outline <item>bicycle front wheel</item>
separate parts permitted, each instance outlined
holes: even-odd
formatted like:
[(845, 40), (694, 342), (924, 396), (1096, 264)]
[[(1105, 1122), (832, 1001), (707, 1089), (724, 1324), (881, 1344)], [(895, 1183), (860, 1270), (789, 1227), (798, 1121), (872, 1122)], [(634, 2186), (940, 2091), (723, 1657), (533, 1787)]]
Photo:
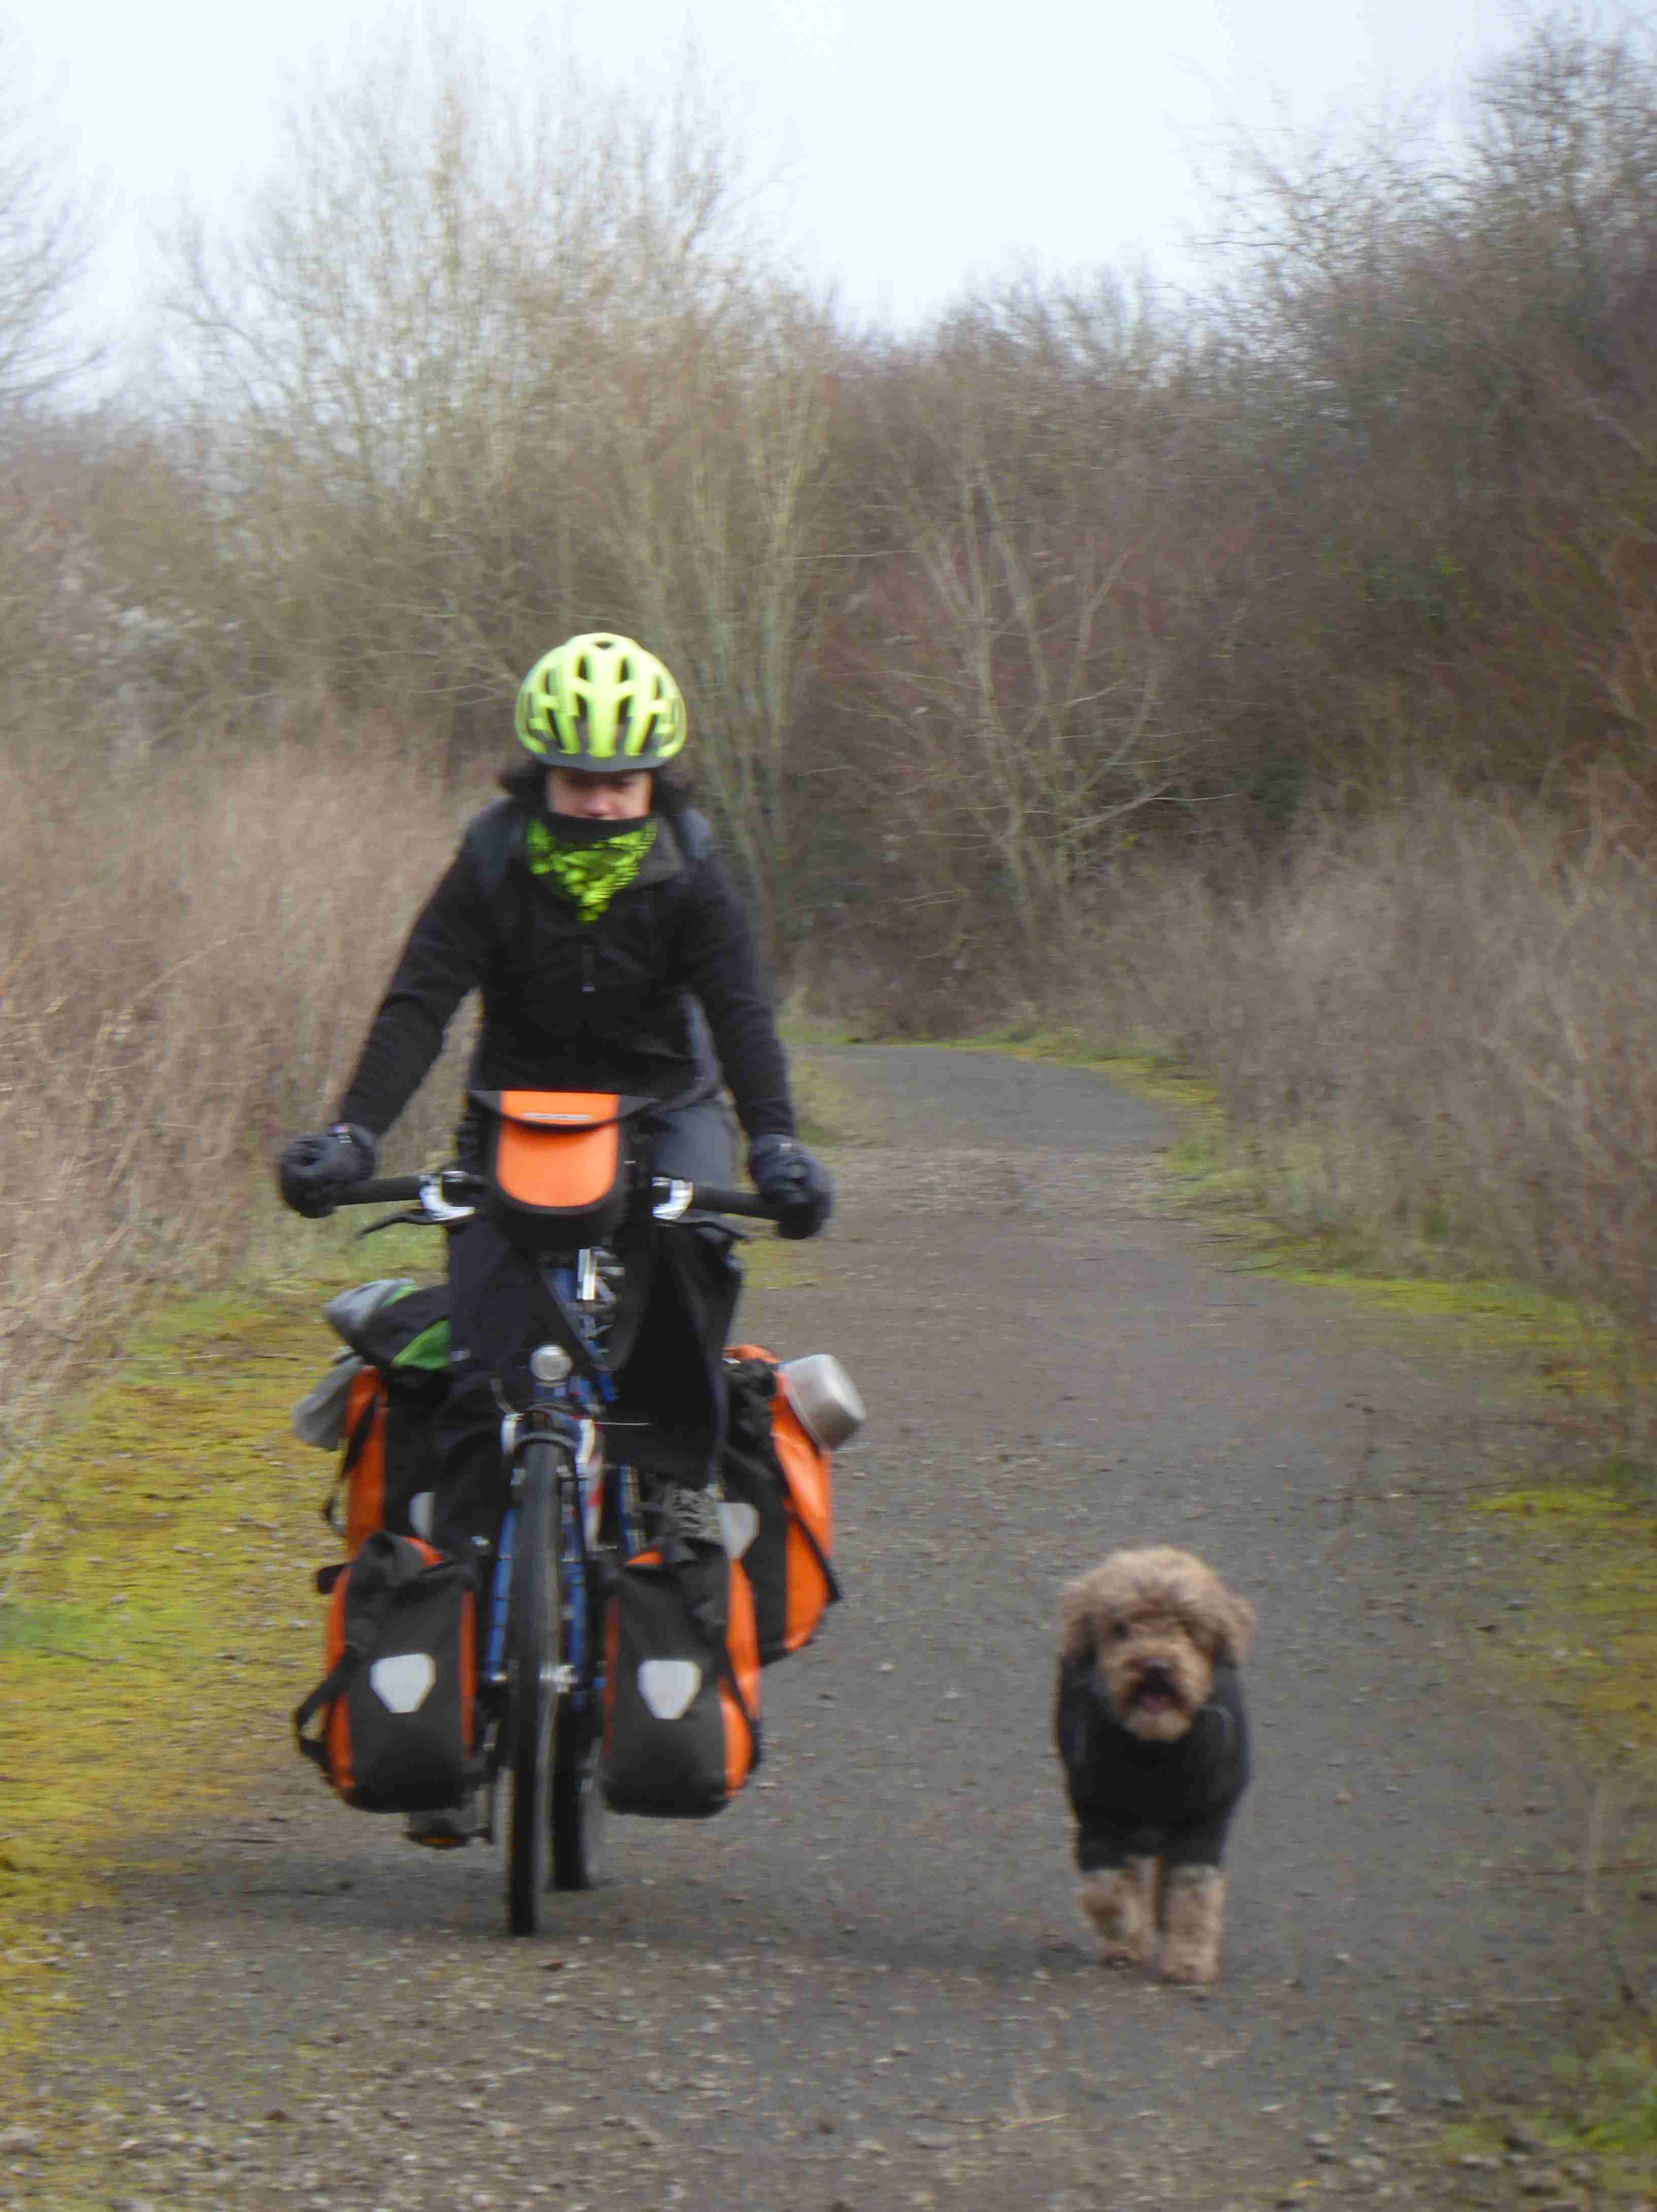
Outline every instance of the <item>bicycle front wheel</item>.
[(555, 1887), (566, 1890), (592, 1888), (601, 1879), (604, 1810), (601, 1788), (602, 1718), (595, 1676), (589, 1669), (589, 1686), (584, 1701), (568, 1696), (559, 1701), (555, 1718), (552, 1801), (552, 1878)]
[(510, 1799), (505, 1828), (508, 1930), (515, 1936), (534, 1935), (540, 1925), (550, 1871), (550, 1804), (556, 1647), (560, 1612), (558, 1540), (559, 1466), (555, 1448), (543, 1440), (531, 1443), (523, 1454), (507, 1644), (507, 1781)]

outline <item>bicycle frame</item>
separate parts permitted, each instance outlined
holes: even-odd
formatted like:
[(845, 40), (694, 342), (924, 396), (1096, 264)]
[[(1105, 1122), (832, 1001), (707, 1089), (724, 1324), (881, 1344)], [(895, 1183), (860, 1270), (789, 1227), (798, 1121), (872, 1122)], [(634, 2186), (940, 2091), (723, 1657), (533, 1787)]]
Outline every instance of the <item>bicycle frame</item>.
[(542, 1346), (531, 1358), (531, 1402), (504, 1413), (501, 1449), (508, 1475), (508, 1501), (496, 1547), (489, 1605), (483, 1679), (484, 1698), (495, 1708), (489, 1767), (491, 1819), (495, 1786), (504, 1768), (515, 1760), (511, 1671), (514, 1591), (520, 1588), (517, 1548), (536, 1446), (550, 1445), (551, 1494), (532, 1519), (537, 1528), (548, 1524), (555, 1554), (551, 1578), (555, 1616), (549, 1624), (551, 1659), (535, 1694), (551, 1701), (554, 1735), (547, 1778), (550, 1808), (518, 1807), (516, 1768), (508, 1876), (509, 1923), (515, 1933), (532, 1933), (538, 1916), (532, 1887), (513, 1855), (537, 1849), (516, 1832), (523, 1818), (550, 1819), (549, 1887), (587, 1887), (595, 1875), (594, 1784), (604, 1674), (592, 1610), (594, 1567), (608, 1550), (628, 1557), (640, 1543), (638, 1492), (626, 1466), (606, 1468), (599, 1425), (609, 1395), (604, 1323), (610, 1297), (602, 1252), (584, 1249), (571, 1264), (554, 1262), (543, 1270), (545, 1285), (582, 1359), (556, 1345)]

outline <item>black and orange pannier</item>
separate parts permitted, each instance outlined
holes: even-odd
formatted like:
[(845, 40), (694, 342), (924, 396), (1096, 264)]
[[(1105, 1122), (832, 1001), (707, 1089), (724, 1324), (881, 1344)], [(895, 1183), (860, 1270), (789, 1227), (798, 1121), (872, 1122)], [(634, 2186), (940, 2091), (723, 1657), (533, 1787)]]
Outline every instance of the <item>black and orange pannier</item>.
[(379, 1529), (368, 1534), (352, 1560), (319, 1573), (318, 1587), (332, 1594), (324, 1648), (328, 1674), (293, 1716), (297, 1745), (349, 1805), (367, 1811), (428, 1811), (454, 1804), (479, 1778), (476, 1750), (476, 1603), (470, 1569), (419, 1540)]
[(761, 1663), (768, 1665), (801, 1649), (814, 1638), (824, 1612), (842, 1593), (832, 1564), (833, 1536), (832, 1455), (812, 1437), (792, 1401), (786, 1373), (769, 1353), (755, 1346), (731, 1346), (725, 1354), (727, 1430), (720, 1481), (730, 1507), (755, 1517), (737, 1535), (734, 1548), (754, 1594)]
[(478, 1115), (483, 1146), (482, 1170), (490, 1186), (490, 1213), (504, 1236), (531, 1249), (570, 1251), (606, 1243), (617, 1233), (629, 1208), (635, 1162), (634, 1124), (654, 1102), (613, 1094), (515, 1090), (474, 1091), (470, 1094)]
[(338, 1473), (322, 1512), (353, 1556), (373, 1529), (429, 1536), (438, 1468), (431, 1425), (446, 1389), (450, 1345), (446, 1288), (399, 1278), (378, 1279), (341, 1293), (325, 1309), (328, 1320), (349, 1348), (294, 1409), (293, 1427), (303, 1441), (342, 1453)]
[(605, 1676), (603, 1787), (607, 1804), (616, 1813), (670, 1818), (706, 1818), (726, 1808), (761, 1759), (759, 1660), (752, 1595), (746, 1578), (720, 1545), (671, 1541), (628, 1559), (611, 1573), (604, 1613)]
[(335, 1487), (325, 1509), (325, 1516), (341, 1534), (349, 1556), (355, 1556), (367, 1535), (390, 1525), (395, 1533), (412, 1533), (406, 1518), (409, 1500), (392, 1504), (392, 1520), (387, 1520), (387, 1439), (390, 1390), (376, 1370), (365, 1365), (352, 1380), (346, 1402), (346, 1431), (343, 1455)]

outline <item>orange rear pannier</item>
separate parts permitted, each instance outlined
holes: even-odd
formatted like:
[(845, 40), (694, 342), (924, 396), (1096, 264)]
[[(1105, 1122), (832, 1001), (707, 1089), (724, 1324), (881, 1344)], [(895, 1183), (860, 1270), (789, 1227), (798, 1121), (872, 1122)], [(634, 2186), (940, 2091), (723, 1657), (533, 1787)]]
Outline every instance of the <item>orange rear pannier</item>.
[(810, 1435), (790, 1398), (786, 1377), (772, 1355), (756, 1346), (731, 1346), (725, 1354), (728, 1426), (720, 1476), (727, 1503), (739, 1522), (750, 1512), (754, 1519), (737, 1529), (737, 1559), (753, 1588), (761, 1662), (765, 1665), (799, 1650), (814, 1638), (823, 1613), (842, 1594), (833, 1565), (832, 1455)]

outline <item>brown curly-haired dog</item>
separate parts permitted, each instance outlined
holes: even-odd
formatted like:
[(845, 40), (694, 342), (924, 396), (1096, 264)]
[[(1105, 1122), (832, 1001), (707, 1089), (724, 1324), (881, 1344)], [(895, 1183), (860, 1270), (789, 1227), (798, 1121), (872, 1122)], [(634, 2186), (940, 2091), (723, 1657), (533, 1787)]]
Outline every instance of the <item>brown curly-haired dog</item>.
[(1253, 1638), (1254, 1611), (1195, 1555), (1171, 1547), (1117, 1552), (1063, 1589), (1056, 1734), (1077, 1829), (1078, 1901), (1098, 1936), (1101, 1958), (1108, 1964), (1148, 1963), (1162, 1934), (1162, 1974), (1174, 1982), (1207, 1983), (1218, 1974), (1224, 1895), (1221, 1866), (1227, 1832), (1249, 1777), (1247, 1728), (1237, 1670)]

